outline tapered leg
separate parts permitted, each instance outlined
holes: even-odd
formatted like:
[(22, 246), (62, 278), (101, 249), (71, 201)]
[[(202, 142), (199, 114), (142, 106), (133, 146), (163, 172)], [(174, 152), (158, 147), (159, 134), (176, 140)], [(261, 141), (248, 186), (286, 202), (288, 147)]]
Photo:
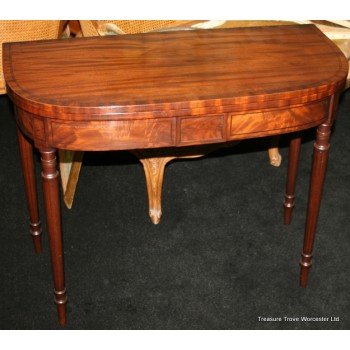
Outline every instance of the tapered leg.
[(314, 241), (322, 194), (329, 152), (330, 143), (329, 142), (331, 131), (331, 125), (326, 123), (319, 126), (317, 130), (317, 137), (314, 145), (313, 160), (309, 194), (307, 214), (303, 249), (300, 264), (301, 268), (300, 275), (300, 285), (303, 287), (307, 287), (308, 273), (312, 263), (312, 254)]
[(42, 230), (41, 223), (39, 217), (37, 194), (36, 182), (35, 175), (35, 169), (33, 157), (33, 147), (30, 141), (23, 134), (21, 130), (17, 126), (17, 132), (19, 145), (20, 155), (26, 194), (27, 204), (29, 213), (30, 223), (30, 233), (32, 237), (34, 245), (35, 252), (38, 253), (42, 252), (42, 248), (41, 239)]
[(300, 150), (301, 142), (301, 137), (298, 135), (293, 135), (290, 141), (288, 168), (287, 180), (285, 197), (284, 204), (284, 223), (288, 226), (291, 222), (292, 212), (295, 205), (295, 189), (298, 167)]
[(62, 326), (66, 324), (66, 304), (67, 300), (64, 277), (64, 264), (62, 238), (61, 225), (60, 200), (59, 193), (59, 184), (58, 179), (59, 173), (57, 169), (56, 152), (52, 149), (47, 149), (45, 150), (40, 150), (41, 155), (42, 173), (41, 172), (42, 179), (48, 232), (54, 285), (54, 299), (57, 306), (59, 322)]

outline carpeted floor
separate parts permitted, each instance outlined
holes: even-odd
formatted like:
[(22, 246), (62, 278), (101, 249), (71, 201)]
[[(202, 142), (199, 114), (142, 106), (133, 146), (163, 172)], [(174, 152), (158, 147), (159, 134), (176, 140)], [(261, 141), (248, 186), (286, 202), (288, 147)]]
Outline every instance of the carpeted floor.
[[(297, 187), (297, 204), (292, 225), (283, 226), (282, 209), (288, 151), (285, 142), (280, 149), (284, 159), (280, 169), (268, 165), (265, 140), (246, 141), (231, 149), (221, 150), (198, 160), (176, 161), (167, 166), (163, 190), (163, 216), (158, 226), (151, 224), (147, 214), (147, 199), (143, 169), (133, 156), (125, 152), (86, 153), (73, 209), (68, 210), (62, 206), (68, 303), (68, 329), (350, 329), (350, 253), (349, 221), (350, 217), (350, 90), (340, 101), (339, 117), (332, 140), (330, 160), (315, 246), (314, 262), (307, 290), (298, 286), (299, 260), (302, 244), (314, 132), (308, 133), (303, 143)], [(36, 257), (28, 231), (28, 220), (14, 122), (8, 99), (4, 95), (0, 99), (0, 200), (1, 224), (0, 247), (0, 329), (59, 329), (54, 303), (47, 235), (44, 223), (43, 244), (44, 252)], [(303, 321), (301, 317), (323, 317), (328, 317), (328, 321)], [(259, 321), (259, 317), (282, 317), (281, 321), (269, 322)], [(41, 215), (44, 219), (41, 187), (38, 179)], [(299, 321), (287, 321), (283, 317), (299, 317)], [(41, 169), (36, 156), (37, 175)]]

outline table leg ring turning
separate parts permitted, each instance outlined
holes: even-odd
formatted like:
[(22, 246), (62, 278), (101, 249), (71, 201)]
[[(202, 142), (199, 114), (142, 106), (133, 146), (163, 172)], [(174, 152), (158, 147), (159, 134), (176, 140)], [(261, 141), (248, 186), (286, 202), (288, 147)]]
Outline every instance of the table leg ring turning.
[(30, 233), (32, 237), (34, 246), (35, 252), (40, 253), (42, 250), (41, 238), (42, 232), (41, 222), (40, 221), (33, 223), (34, 222), (30, 222)]
[(312, 255), (310, 254), (301, 254), (301, 259), (299, 263), (300, 267), (300, 286), (305, 288), (307, 286), (309, 269), (311, 268), (312, 264)]

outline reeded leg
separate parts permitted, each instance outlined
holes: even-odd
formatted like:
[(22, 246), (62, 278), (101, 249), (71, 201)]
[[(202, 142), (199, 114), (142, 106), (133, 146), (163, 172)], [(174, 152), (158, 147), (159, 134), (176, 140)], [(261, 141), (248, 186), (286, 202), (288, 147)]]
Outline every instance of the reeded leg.
[(288, 226), (291, 222), (292, 212), (295, 205), (295, 188), (297, 175), (299, 158), (301, 142), (301, 137), (298, 135), (293, 135), (290, 141), (288, 168), (286, 191), (284, 203), (284, 223)]
[(45, 150), (40, 150), (41, 155), (42, 173), (41, 172), (42, 179), (45, 205), (47, 224), (49, 239), (54, 286), (54, 299), (57, 306), (59, 322), (62, 326), (66, 324), (66, 304), (67, 300), (64, 277), (64, 265), (62, 239), (59, 188), (58, 178), (59, 174), (57, 169), (56, 154), (55, 150), (51, 149), (47, 149)]
[(41, 237), (42, 231), (41, 223), (39, 217), (37, 194), (36, 182), (35, 175), (35, 169), (33, 155), (33, 147), (31, 143), (17, 126), (17, 132), (19, 145), (20, 155), (26, 194), (27, 204), (29, 213), (30, 223), (30, 233), (33, 239), (34, 247), (36, 253), (41, 253), (42, 251)]
[(139, 152), (133, 152), (139, 159), (142, 164), (144, 169), (147, 187), (148, 196), (149, 204), (149, 215), (151, 220), (154, 224), (158, 224), (162, 215), (161, 204), (162, 187), (163, 183), (164, 171), (166, 164), (170, 161), (176, 157), (162, 157), (150, 158), (144, 157), (141, 151)]
[(280, 153), (279, 154), (279, 150), (278, 145), (279, 147), (279, 141), (280, 137), (278, 136), (273, 136), (271, 139), (270, 146), (268, 150), (268, 154), (271, 166), (279, 167), (281, 165), (282, 157)]
[(303, 249), (300, 264), (301, 268), (300, 275), (300, 284), (303, 288), (307, 286), (308, 277), (308, 273), (312, 263), (312, 254), (314, 241), (322, 194), (328, 158), (330, 145), (329, 141), (331, 132), (331, 124), (323, 124), (318, 127), (316, 141), (314, 144), (313, 160), (310, 185), (306, 223)]

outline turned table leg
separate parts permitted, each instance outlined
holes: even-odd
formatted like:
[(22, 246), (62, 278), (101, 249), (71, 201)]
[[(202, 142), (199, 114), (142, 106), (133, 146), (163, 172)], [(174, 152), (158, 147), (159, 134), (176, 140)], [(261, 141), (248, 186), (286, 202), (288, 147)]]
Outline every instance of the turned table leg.
[(62, 239), (59, 188), (58, 178), (59, 174), (57, 169), (56, 152), (54, 149), (46, 149), (44, 150), (40, 150), (41, 156), (42, 172), (41, 174), (42, 178), (46, 216), (49, 239), (54, 286), (54, 299), (57, 306), (59, 322), (62, 326), (66, 324), (66, 304), (67, 300), (64, 277), (64, 265)]
[(35, 169), (33, 155), (33, 147), (31, 143), (17, 126), (17, 131), (19, 146), (21, 162), (23, 174), (28, 209), (29, 213), (30, 223), (30, 233), (33, 239), (34, 247), (36, 253), (40, 253), (42, 249), (41, 237), (42, 231), (41, 223), (39, 217), (37, 194), (36, 182), (35, 175)]
[(292, 212), (295, 205), (295, 189), (298, 167), (299, 160), (301, 141), (301, 137), (298, 135), (293, 135), (290, 141), (288, 168), (287, 180), (285, 197), (284, 204), (284, 223), (288, 226), (291, 222)]
[(307, 287), (308, 273), (312, 263), (312, 254), (315, 235), (321, 200), (327, 164), (330, 144), (329, 142), (331, 131), (331, 124), (326, 123), (319, 126), (317, 130), (317, 137), (314, 145), (313, 160), (309, 194), (307, 214), (305, 231), (303, 249), (300, 264), (301, 268), (300, 275), (300, 285), (303, 287)]

